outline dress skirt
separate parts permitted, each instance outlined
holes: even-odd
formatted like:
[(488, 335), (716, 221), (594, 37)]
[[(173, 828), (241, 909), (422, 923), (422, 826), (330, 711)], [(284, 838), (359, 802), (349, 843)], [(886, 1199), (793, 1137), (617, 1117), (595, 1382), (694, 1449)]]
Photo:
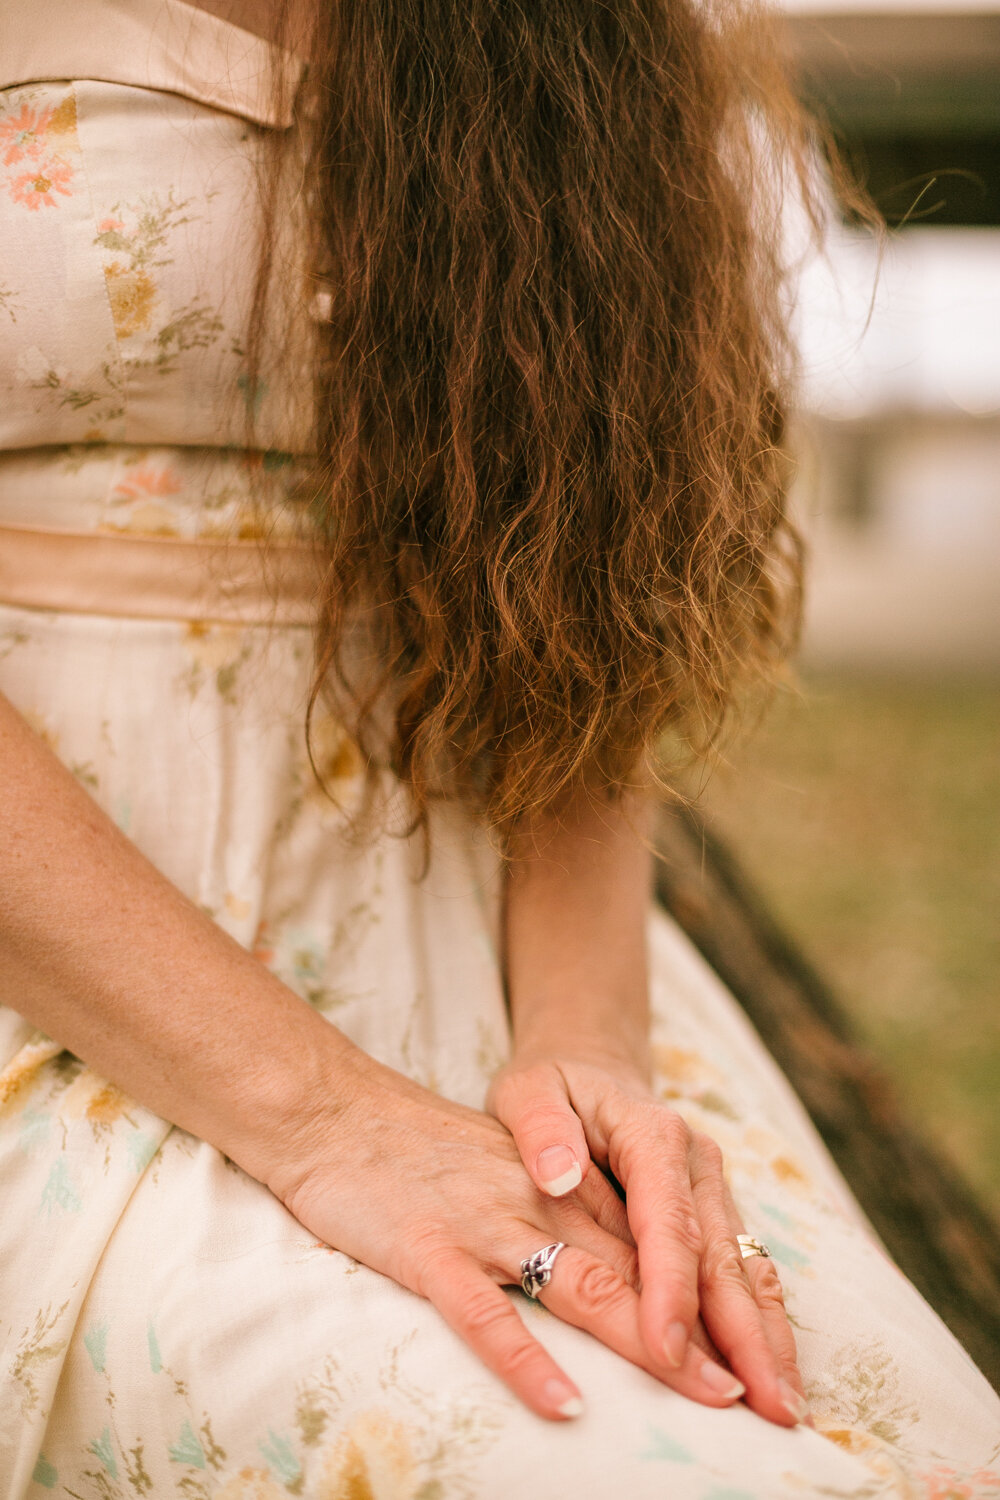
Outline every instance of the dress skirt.
[[(272, 1195), (217, 1150), (140, 1106), (19, 1016), (15, 994), (0, 1009), (0, 1493), (7, 1498), (234, 1500), (606, 1500), (626, 1487), (635, 1500), (789, 1500), (793, 1497), (997, 1497), (1000, 1402), (950, 1333), (882, 1250), (798, 1102), (737, 1004), (670, 918), (651, 907), (648, 922), (658, 1090), (693, 1125), (718, 1139), (744, 1222), (771, 1247), (783, 1282), (817, 1430), (777, 1428), (745, 1407), (710, 1410), (677, 1395), (513, 1289), (508, 1295), (582, 1390), (587, 1408), (579, 1421), (553, 1426), (523, 1410), (422, 1299), (316, 1240)], [(318, 725), (320, 762), (340, 805), (318, 791), (305, 755), (302, 723), (313, 658), (306, 627), (209, 625), (0, 608), (0, 686), (105, 809), (174, 882), (306, 1000), (371, 1054), (448, 1097), (479, 1107), (510, 1042), (498, 961), (499, 862), (479, 827), (454, 808), (434, 813), (431, 869), (419, 880), (419, 844), (392, 831), (394, 789), (386, 788), (388, 829), (359, 848), (344, 836), (345, 818), (361, 788), (357, 750), (332, 718)]]
[[(118, 560), (206, 540), (253, 537), (266, 490), (273, 534), (295, 513), (297, 463), (309, 460), (311, 329), (317, 318), (296, 174), (308, 155), (308, 123), (296, 101), (303, 60), (281, 55), (284, 91), (269, 91), (266, 43), (181, 0), (1, 0), (0, 58), (0, 687), (126, 835), (192, 900), (359, 1047), (441, 1095), (478, 1108), (510, 1044), (499, 957), (500, 863), (482, 828), (456, 806), (433, 811), (430, 868), (421, 880), (422, 841), (406, 837), (402, 789), (384, 780), (384, 830), (360, 844), (345, 833), (363, 783), (358, 749), (334, 716), (316, 722), (314, 752), (332, 797), (321, 792), (306, 757), (304, 717), (313, 668), (311, 629), (278, 608), (268, 622), (158, 607)], [(741, 1404), (717, 1411), (684, 1399), (512, 1288), (519, 1311), (584, 1393), (580, 1420), (551, 1425), (522, 1408), (422, 1299), (317, 1240), (264, 1188), (216, 1149), (144, 1108), (20, 1015), (18, 993), (0, 992), (0, 1500), (616, 1500), (988, 1499), (1000, 1497), (1000, 1402), (952, 1335), (885, 1254), (790, 1088), (731, 995), (671, 920), (651, 905), (648, 920), (657, 1091), (695, 1127), (717, 1138), (746, 1227), (770, 1246), (783, 1283), (816, 1430), (777, 1428)], [(247, 369), (257, 169), (274, 148), (292, 163), (276, 202), (273, 294), (281, 359)], [(67, 553), (102, 562), (82, 579), (63, 566)], [(242, 448), (250, 413), (260, 446)]]

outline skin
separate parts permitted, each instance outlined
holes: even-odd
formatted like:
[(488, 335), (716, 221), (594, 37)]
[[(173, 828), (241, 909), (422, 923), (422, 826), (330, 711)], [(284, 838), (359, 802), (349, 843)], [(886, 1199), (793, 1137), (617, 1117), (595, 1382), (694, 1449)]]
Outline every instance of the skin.
[[(3, 839), (0, 843), (0, 997), (139, 1102), (214, 1145), (266, 1186), (316, 1236), (428, 1298), (493, 1371), (536, 1413), (554, 1420), (577, 1414), (580, 1392), (527, 1330), (501, 1286), (519, 1281), (520, 1261), (553, 1239), (567, 1243), (542, 1299), (549, 1308), (687, 1397), (720, 1407), (741, 1397), (769, 1420), (788, 1426), (805, 1416), (792, 1339), (772, 1261), (739, 1259), (733, 1235), (742, 1227), (725, 1186), (719, 1149), (653, 1096), (648, 1082), (646, 993), (642, 936), (649, 863), (641, 839), (626, 815), (579, 808), (560, 824), (534, 831), (512, 862), (506, 900), (506, 961), (514, 1027), (513, 1057), (493, 1083), (489, 1112), (448, 1102), (368, 1057), (246, 952), (169, 882), (118, 829), (8, 701), (0, 697), (0, 762), (4, 767)], [(563, 1156), (575, 1157), (582, 1181), (567, 1185)], [(624, 1206), (601, 1168), (611, 1172), (625, 1192)], [(547, 1174), (553, 1147), (561, 1182)], [(675, 1346), (666, 1339), (675, 1322), (683, 1328)]]
[[(741, 1260), (734, 1236), (745, 1229), (728, 1188), (719, 1147), (655, 1097), (651, 1086), (644, 928), (650, 877), (641, 797), (614, 809), (579, 803), (523, 832), (511, 863), (505, 901), (505, 966), (513, 1029), (512, 1058), (494, 1080), (484, 1112), (443, 1100), (365, 1055), (210, 921), (123, 836), (4, 697), (0, 695), (0, 762), (4, 767), (4, 840), (0, 842), (0, 997), (134, 1098), (215, 1146), (264, 1184), (316, 1236), (426, 1297), (508, 1387), (537, 1415), (558, 1421), (579, 1413), (580, 1390), (528, 1331), (501, 1286), (519, 1282), (521, 1260), (554, 1239), (567, 1243), (541, 1299), (549, 1309), (687, 1397), (713, 1407), (744, 1400), (763, 1417), (783, 1426), (809, 1420), (777, 1273), (769, 1259)], [(272, 40), (278, 12), (272, 0), (195, 0), (200, 8)], [(307, 34), (310, 0), (293, 0), (284, 41), (295, 48)]]

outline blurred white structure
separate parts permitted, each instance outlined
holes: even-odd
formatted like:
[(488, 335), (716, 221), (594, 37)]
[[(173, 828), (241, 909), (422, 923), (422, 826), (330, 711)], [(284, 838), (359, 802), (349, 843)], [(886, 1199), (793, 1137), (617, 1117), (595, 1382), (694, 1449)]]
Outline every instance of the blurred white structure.
[[(1000, 667), (1000, 227), (910, 227), (892, 234), (879, 267), (871, 238), (838, 223), (832, 233), (827, 262), (811, 259), (803, 270), (797, 315), (805, 378), (802, 456), (797, 496), (813, 549), (804, 653), (812, 661), (841, 665), (905, 667)], [(836, 45), (850, 39), (851, 17), (879, 18), (886, 32), (869, 31), (883, 46), (892, 33), (886, 18), (932, 13), (941, 22), (943, 5), (883, 0), (876, 6), (836, 6), (836, 0), (788, 0), (786, 8), (802, 18), (803, 33), (836, 20)], [(1000, 8), (964, 1), (959, 15), (981, 27), (988, 20), (1000, 59)], [(933, 95), (935, 57), (921, 57), (910, 29), (910, 73)], [(993, 75), (994, 96), (979, 105), (1000, 115), (1000, 66)], [(851, 66), (862, 70), (866, 61), (854, 55)], [(932, 104), (949, 103), (946, 90)]]

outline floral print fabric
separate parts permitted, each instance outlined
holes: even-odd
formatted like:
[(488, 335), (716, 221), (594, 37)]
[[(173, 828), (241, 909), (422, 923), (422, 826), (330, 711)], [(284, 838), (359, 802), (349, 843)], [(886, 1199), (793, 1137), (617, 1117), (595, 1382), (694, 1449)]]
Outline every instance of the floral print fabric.
[[(817, 1431), (776, 1429), (740, 1405), (720, 1413), (684, 1400), (511, 1290), (524, 1318), (582, 1386), (587, 1409), (580, 1421), (554, 1427), (530, 1415), (481, 1367), (428, 1304), (314, 1239), (270, 1194), (217, 1151), (141, 1106), (19, 1015), (16, 994), (0, 995), (0, 1478), (3, 1500), (282, 1500), (601, 1500), (626, 1488), (638, 1500), (786, 1500), (809, 1497), (1000, 1497), (1000, 1402), (946, 1329), (883, 1252), (793, 1094), (739, 1008), (673, 923), (651, 908), (648, 922), (659, 1092), (721, 1145), (744, 1221), (770, 1245), (782, 1275)], [(309, 629), (60, 613), (0, 606), (0, 686), (113, 818), (171, 879), (313, 1006), (374, 1055), (441, 1093), (478, 1107), (509, 1042), (498, 957), (500, 868), (484, 832), (456, 808), (435, 811), (432, 867), (419, 881), (421, 849), (395, 833), (404, 811), (398, 787), (384, 783), (386, 832), (359, 849), (345, 836), (344, 814), (360, 791), (358, 750), (332, 717), (318, 725), (317, 753), (336, 800), (319, 793), (301, 730), (312, 664)], [(241, 535), (256, 524), (254, 476), (273, 475), (274, 516), (292, 515), (308, 423), (273, 387), (247, 392), (240, 321), (246, 292), (225, 253), (245, 210), (246, 172), (266, 129), (212, 102), (144, 87), (137, 60), (135, 82), (20, 80), (0, 92), (0, 523), (146, 535)], [(240, 449), (240, 401), (257, 400), (274, 445), (262, 455)], [(98, 25), (104, 0), (79, 0), (76, 11)], [(218, 36), (191, 12), (194, 41)]]

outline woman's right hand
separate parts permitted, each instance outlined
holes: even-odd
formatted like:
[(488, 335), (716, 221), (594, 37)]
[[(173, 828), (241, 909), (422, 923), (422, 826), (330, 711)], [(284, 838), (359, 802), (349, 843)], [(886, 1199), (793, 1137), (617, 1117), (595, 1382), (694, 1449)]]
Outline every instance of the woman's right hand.
[(680, 1370), (652, 1360), (640, 1332), (636, 1252), (621, 1201), (601, 1171), (593, 1170), (570, 1199), (552, 1199), (532, 1183), (509, 1132), (490, 1116), (439, 1097), (363, 1054), (353, 1053), (347, 1096), (309, 1110), (280, 1170), (268, 1176), (268, 1185), (300, 1223), (323, 1241), (428, 1299), (456, 1332), (532, 1411), (550, 1420), (576, 1416), (582, 1408), (579, 1389), (526, 1327), (501, 1286), (520, 1283), (520, 1262), (551, 1241), (565, 1242), (552, 1273), (561, 1315), (683, 1395), (712, 1406), (730, 1406), (744, 1391), (733, 1375), (706, 1355), (712, 1346), (700, 1330)]

